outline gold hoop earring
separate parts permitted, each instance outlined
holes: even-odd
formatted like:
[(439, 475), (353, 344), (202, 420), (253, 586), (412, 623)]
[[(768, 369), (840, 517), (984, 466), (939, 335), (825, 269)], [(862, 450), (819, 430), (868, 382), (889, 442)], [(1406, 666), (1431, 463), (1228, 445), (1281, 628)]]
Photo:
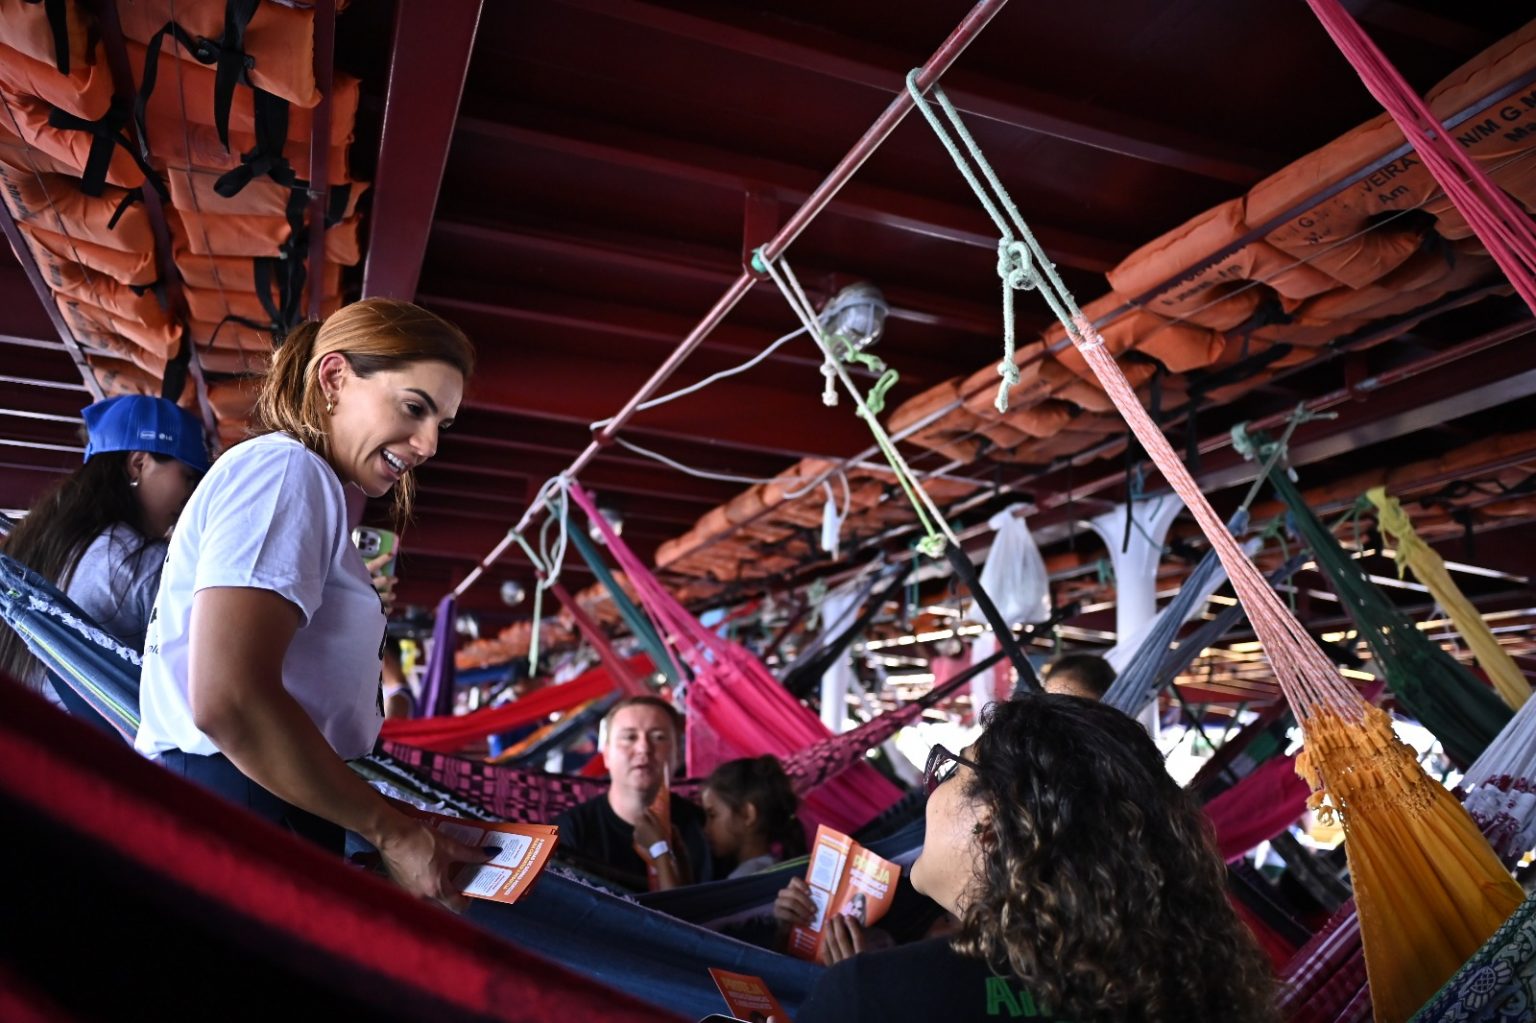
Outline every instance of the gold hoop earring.
[(335, 404), (334, 400), (327, 396), (325, 409), (327, 414), (334, 414)]

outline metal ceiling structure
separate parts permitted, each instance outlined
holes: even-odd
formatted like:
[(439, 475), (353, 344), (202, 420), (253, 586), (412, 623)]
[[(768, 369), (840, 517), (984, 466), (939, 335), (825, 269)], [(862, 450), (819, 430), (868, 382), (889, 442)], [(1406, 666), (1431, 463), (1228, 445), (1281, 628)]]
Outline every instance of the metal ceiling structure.
[[(366, 265), (343, 280), (348, 293), (412, 297), (463, 326), (482, 357), (459, 421), (421, 474), (417, 518), (403, 540), (402, 598), (427, 606), (462, 581), (528, 512), (541, 483), (575, 463), (584, 485), (624, 518), (624, 535), (643, 558), (743, 489), (741, 484), (694, 478), (605, 442), (591, 424), (620, 414), (624, 437), (694, 468), (755, 479), (776, 476), (802, 457), (869, 459), (869, 434), (847, 406), (823, 407), (819, 353), (801, 337), (746, 373), (654, 410), (635, 412), (633, 399), (674, 369), (669, 387), (693, 382), (749, 359), (796, 325), (780, 296), (746, 267), (753, 249), (778, 238), (817, 301), (858, 279), (877, 283), (893, 307), (878, 354), (902, 374), (890, 404), (996, 361), (1000, 348), (995, 234), (921, 118), (901, 119), (904, 75), (934, 53), (945, 84), (1072, 290), (1085, 301), (1106, 291), (1104, 272), (1147, 242), (1380, 112), (1303, 3), (1185, 0), (1153, 5), (1097, 0), (1061, 5), (942, 2), (893, 8), (872, 1), (733, 3), (674, 0), (552, 0), (539, 4), (399, 0), (350, 6), (336, 17), (334, 64), (363, 79), (353, 160), (356, 177), (373, 179)], [(1233, 504), (1253, 474), (1224, 441), (1233, 422), (1281, 418), (1303, 400), (1340, 413), (1299, 429), (1291, 449), (1307, 486), (1324, 486), (1368, 467), (1403, 465), (1535, 425), (1536, 352), (1529, 313), (1506, 296), (1462, 296), (1377, 344), (1359, 337), (1229, 403), (1200, 411), (1201, 480), (1220, 507)], [(45, 310), (22, 262), (0, 264), (0, 506), (18, 508), (79, 458), (78, 409), (89, 400), (63, 324)], [(1098, 543), (1069, 527), (1125, 498), (1126, 459), (1088, 452), (1008, 473), (913, 451), (915, 468), (982, 485), (959, 518), (972, 528), (992, 510), (1023, 499), (1050, 555)], [(1527, 20), (1515, 5), (1408, 0), (1351, 0), (1347, 5), (1413, 85), (1426, 88)], [(1478, 551), (1485, 565), (1536, 577), (1536, 521), (1514, 516)], [(461, 600), (492, 622), (513, 615), (496, 597), (501, 579), (532, 583), (532, 566), (512, 545)], [(1019, 302), (1021, 337), (1047, 327), (1047, 309), (1026, 292)], [(1521, 587), (1503, 581), (1478, 591), (1500, 607), (1521, 605)], [(1536, 473), (1536, 443), (1504, 454), (1506, 466)], [(940, 46), (968, 18), (976, 31), (967, 46)], [(573, 589), (590, 582), (580, 564), (567, 563)], [(1172, 435), (1187, 428), (1177, 413), (1164, 423)], [(844, 554), (873, 557), (878, 541)], [(1103, 625), (1103, 610), (1077, 624)]]

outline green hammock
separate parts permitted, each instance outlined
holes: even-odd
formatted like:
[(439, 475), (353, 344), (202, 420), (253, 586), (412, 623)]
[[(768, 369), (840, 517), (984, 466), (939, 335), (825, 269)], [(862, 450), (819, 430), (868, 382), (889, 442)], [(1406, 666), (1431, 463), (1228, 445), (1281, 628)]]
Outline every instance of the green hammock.
[[(1389, 686), (1405, 710), (1434, 734), (1452, 758), (1465, 766), (1475, 760), (1512, 717), (1512, 710), (1488, 687), (1481, 683), (1404, 617), (1339, 544), (1334, 535), (1309, 507), (1279, 460), (1268, 472), (1270, 482), (1289, 512), (1292, 527), (1310, 549), (1369, 646)], [(1260, 448), (1268, 439), (1254, 434), (1253, 447)]]

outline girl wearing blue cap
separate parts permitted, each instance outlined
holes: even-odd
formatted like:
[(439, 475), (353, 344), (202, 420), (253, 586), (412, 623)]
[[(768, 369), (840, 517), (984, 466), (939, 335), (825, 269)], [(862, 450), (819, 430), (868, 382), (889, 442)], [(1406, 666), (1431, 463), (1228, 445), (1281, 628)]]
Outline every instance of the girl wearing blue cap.
[[(88, 438), (84, 464), (41, 496), (5, 543), (5, 552), (56, 584), (103, 628), (134, 650), (141, 650), (166, 553), (165, 537), (209, 464), (201, 424), (187, 412), (164, 398), (132, 395), (105, 399), (82, 410)], [(0, 630), (0, 665), (53, 700), (96, 719), (69, 691), (58, 692), (12, 630)]]
[(276, 351), (256, 407), (262, 434), (232, 447), (209, 472), (185, 510), (173, 537), (147, 639), (141, 685), (141, 725), (134, 745), (163, 765), (338, 853), (348, 829), (376, 845), (389, 875), (412, 893), (456, 906), (462, 903), (451, 880), (457, 865), (489, 858), (401, 813), (344, 763), (372, 751), (382, 723), (380, 678), (386, 618), (361, 555), (350, 539), (345, 487), (378, 498), (393, 491), (400, 516), (409, 511), (412, 471), (435, 453), (440, 432), (456, 417), (475, 354), (461, 331), (432, 313), (408, 303), (368, 298), (294, 330)]

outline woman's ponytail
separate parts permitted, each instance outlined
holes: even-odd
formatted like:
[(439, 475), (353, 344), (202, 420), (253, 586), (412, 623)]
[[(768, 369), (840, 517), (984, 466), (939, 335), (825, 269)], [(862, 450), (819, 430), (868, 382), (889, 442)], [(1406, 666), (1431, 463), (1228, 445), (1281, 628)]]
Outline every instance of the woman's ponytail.
[(317, 321), (307, 321), (292, 329), (272, 354), (270, 366), (255, 405), (255, 413), (261, 432), (288, 432), (324, 456), (327, 452), (327, 436), (320, 418), (318, 390), (309, 388), (308, 377), (321, 324)]

